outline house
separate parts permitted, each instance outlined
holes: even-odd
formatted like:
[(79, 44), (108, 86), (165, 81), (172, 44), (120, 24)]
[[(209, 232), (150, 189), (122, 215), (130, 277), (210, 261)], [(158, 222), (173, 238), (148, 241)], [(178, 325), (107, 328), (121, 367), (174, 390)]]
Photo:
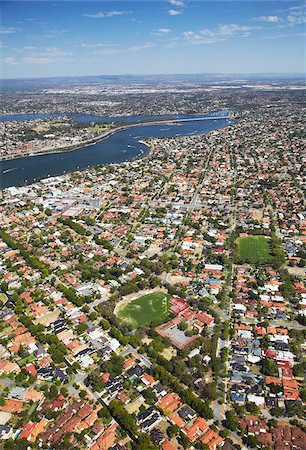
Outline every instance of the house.
[(214, 450), (218, 447), (222, 446), (224, 442), (222, 438), (214, 431), (210, 428), (205, 432), (204, 436), (201, 437), (200, 440), (202, 443), (207, 444), (210, 450)]
[(33, 402), (39, 402), (44, 398), (44, 394), (43, 393), (36, 390), (34, 386), (31, 386), (24, 395), (23, 400), (26, 402), (32, 401)]
[(143, 432), (147, 432), (149, 431), (157, 425), (162, 419), (162, 418), (159, 412), (155, 412), (145, 421), (143, 421), (140, 425), (141, 431)]
[(13, 433), (13, 428), (11, 426), (1, 425), (0, 426), (0, 440), (6, 440), (12, 437)]
[(15, 374), (19, 373), (21, 369), (20, 368), (16, 363), (8, 361), (9, 360), (3, 360), (1, 361), (0, 362), (0, 375), (2, 374), (6, 374), (15, 373)]
[(152, 441), (154, 445), (161, 445), (161, 444), (165, 439), (165, 437), (163, 433), (160, 429), (156, 428), (153, 428), (150, 433), (150, 436)]
[(193, 442), (201, 436), (202, 436), (204, 432), (208, 430), (209, 427), (204, 419), (197, 417), (194, 422), (190, 424), (187, 424), (182, 430), (182, 431), (188, 438), (191, 442)]
[(13, 388), (12, 388), (8, 395), (8, 398), (13, 399), (23, 400), (26, 390), (25, 388), (15, 387)]
[(263, 396), (256, 395), (252, 394), (248, 394), (247, 396), (247, 400), (257, 405), (258, 407), (263, 408), (264, 408), (265, 400)]
[(105, 450), (109, 449), (115, 444), (116, 440), (116, 431), (118, 424), (114, 423), (103, 432), (94, 443), (90, 446), (90, 450)]
[(168, 415), (168, 419), (170, 420), (172, 424), (178, 426), (179, 428), (183, 428), (186, 424), (186, 422), (179, 416), (177, 412), (172, 412), (172, 413)]
[(176, 447), (175, 447), (167, 440), (163, 442), (162, 445), (162, 450), (177, 450)]
[(134, 379), (139, 377), (143, 377), (141, 376), (144, 375), (145, 371), (138, 363), (137, 365), (131, 368), (126, 372), (129, 377), (129, 378)]
[(68, 375), (63, 369), (57, 368), (54, 373), (54, 379), (57, 379), (64, 383), (68, 382), (69, 381), (69, 377)]
[(8, 399), (7, 401), (6, 399), (4, 406), (1, 406), (0, 409), (1, 411), (13, 413), (18, 413), (21, 411), (23, 406), (23, 402), (19, 400), (12, 399)]
[(141, 379), (142, 382), (148, 387), (152, 387), (156, 382), (156, 380), (150, 375), (146, 373)]
[(142, 413), (138, 414), (137, 417), (136, 417), (142, 431), (142, 432), (146, 432), (149, 431), (155, 427), (162, 419), (162, 418), (159, 412), (155, 410), (154, 409), (153, 407), (149, 407), (147, 410)]
[(136, 362), (136, 358), (132, 357), (133, 358), (130, 358), (124, 361), (123, 365), (123, 369), (126, 370), (130, 369)]
[(157, 403), (157, 407), (163, 411), (164, 412), (173, 412), (180, 406), (181, 400), (177, 393), (169, 393)]
[(244, 404), (245, 400), (245, 394), (240, 393), (236, 392), (232, 392), (231, 397), (231, 401), (232, 401), (239, 404)]
[(152, 390), (153, 390), (153, 391), (159, 399), (160, 396), (161, 397), (163, 397), (168, 394), (167, 393), (166, 388), (165, 388), (160, 384), (162, 383), (159, 383), (155, 385)]
[(119, 401), (125, 405), (129, 403), (131, 400), (129, 396), (123, 391), (118, 393), (117, 398)]
[(189, 406), (186, 406), (182, 408), (178, 411), (178, 415), (184, 420), (188, 420), (187, 421), (191, 420), (195, 418), (196, 414)]
[(30, 374), (30, 375), (35, 376), (37, 375), (37, 371), (33, 363), (29, 363), (31, 364), (26, 364), (26, 367), (25, 365), (24, 370)]

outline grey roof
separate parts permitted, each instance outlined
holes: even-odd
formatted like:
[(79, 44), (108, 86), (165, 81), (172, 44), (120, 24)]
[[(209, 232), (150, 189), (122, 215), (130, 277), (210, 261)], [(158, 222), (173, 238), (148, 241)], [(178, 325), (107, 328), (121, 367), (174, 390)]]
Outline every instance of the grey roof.
[(25, 394), (26, 390), (25, 388), (18, 387), (14, 387), (10, 392), (8, 396), (10, 399), (14, 398), (20, 400), (22, 400)]

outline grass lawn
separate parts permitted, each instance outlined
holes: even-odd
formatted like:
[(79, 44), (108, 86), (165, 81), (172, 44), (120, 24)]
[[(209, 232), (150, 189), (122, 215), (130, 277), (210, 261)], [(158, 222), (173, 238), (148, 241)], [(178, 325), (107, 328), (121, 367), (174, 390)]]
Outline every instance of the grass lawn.
[(129, 322), (133, 327), (133, 328), (137, 328), (145, 325), (153, 321), (156, 321), (167, 317), (169, 309), (169, 296), (165, 294), (160, 292), (155, 292), (157, 293), (148, 294), (140, 297), (136, 299), (132, 300), (128, 303), (123, 305), (122, 306), (117, 313), (118, 317)]
[(238, 239), (239, 261), (245, 263), (268, 263), (271, 259), (270, 249), (269, 238), (264, 236), (251, 236), (245, 237)]
[(8, 299), (7, 295), (3, 293), (0, 293), (0, 304), (5, 304)]
[(22, 367), (26, 365), (28, 363), (32, 362), (36, 359), (34, 355), (32, 354), (24, 358), (17, 362), (20, 367)]
[(34, 402), (30, 408), (28, 412), (28, 415), (34, 414), (32, 413), (35, 411), (39, 404), (39, 402)]

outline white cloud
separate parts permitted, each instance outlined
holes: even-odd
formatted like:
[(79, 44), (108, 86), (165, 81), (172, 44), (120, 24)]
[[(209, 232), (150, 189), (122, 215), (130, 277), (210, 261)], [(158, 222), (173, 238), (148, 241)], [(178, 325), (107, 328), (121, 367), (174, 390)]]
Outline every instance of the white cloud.
[(191, 31), (184, 32), (183, 35), (185, 39), (188, 43), (193, 45), (208, 44), (214, 43), (227, 40), (232, 37), (236, 37), (245, 38), (249, 36), (252, 30), (262, 29), (258, 26), (246, 26), (235, 24), (229, 24), (227, 25), (223, 25), (214, 30), (204, 29), (200, 30), (196, 33)]
[(177, 0), (169, 0), (169, 3), (174, 6), (181, 7), (185, 6), (185, 3), (183, 1)]
[(19, 30), (13, 27), (0, 27), (0, 34), (11, 34), (15, 33)]
[(298, 25), (306, 23), (306, 16), (304, 16), (301, 12), (297, 11), (298, 12), (292, 12), (287, 18), (287, 20), (290, 25)]
[(152, 33), (157, 34), (167, 34), (171, 32), (172, 30), (169, 28), (161, 28), (154, 30), (154, 32)]
[(174, 16), (182, 14), (182, 11), (174, 9), (169, 9), (168, 12), (171, 16)]
[(25, 46), (21, 47), (15, 47), (11, 48), (11, 51), (19, 53), (24, 53), (26, 51), (30, 51), (38, 49), (36, 48), (38, 47), (30, 46)]
[(50, 58), (42, 57), (30, 56), (26, 56), (22, 58), (22, 63), (27, 64), (35, 65), (38, 64), (38, 65), (43, 64), (49, 64), (53, 62), (55, 62)]
[(48, 56), (57, 57), (64, 57), (71, 56), (72, 54), (71, 52), (67, 52), (63, 50), (56, 47), (47, 47), (45, 50)]
[(2, 63), (8, 65), (24, 65), (49, 64), (53, 62), (54, 62), (51, 58), (32, 56), (24, 56), (23, 58), (19, 59), (16, 58), (12, 56), (7, 56), (1, 60)]
[(2, 60), (1, 60), (3, 64), (9, 65), (13, 65), (18, 64), (18, 63), (15, 57), (11, 56), (7, 56), (7, 57), (2, 58)]
[(283, 9), (279, 9), (278, 12), (286, 12), (297, 11), (301, 11), (305, 9), (306, 8), (306, 4), (301, 4), (303, 5), (293, 6)]
[(11, 49), (12, 51), (16, 51), (19, 56), (18, 57), (12, 56), (8, 56), (2, 59), (2, 63), (10, 65), (39, 65), (55, 63), (67, 62), (72, 55), (72, 53), (66, 51), (56, 47), (49, 47), (39, 48), (32, 46), (23, 46), (25, 47)]
[(139, 45), (135, 45), (128, 48), (129, 51), (139, 51), (150, 48), (154, 47), (154, 44), (150, 43), (145, 43), (147, 44)]
[(83, 14), (84, 17), (96, 19), (99, 18), (104, 18), (116, 16), (120, 16), (125, 15), (129, 13), (128, 11), (121, 11), (113, 10), (115, 11), (104, 12), (100, 12), (87, 14)]
[(230, 24), (228, 25), (224, 25), (219, 27), (217, 32), (222, 36), (230, 36), (239, 34), (240, 35), (244, 35), (245, 33), (249, 33), (250, 31), (255, 29), (259, 29), (261, 27), (253, 26), (244, 26), (236, 24)]
[(208, 30), (200, 30), (199, 32), (195, 33), (191, 31), (184, 32), (183, 35), (186, 41), (192, 45), (209, 44), (225, 40), (225, 38), (218, 35)]
[(174, 37), (174, 38), (169, 39), (169, 41), (165, 46), (165, 48), (170, 49), (176, 48), (179, 41), (179, 38), (178, 37)]
[(103, 48), (101, 49), (109, 48), (113, 48), (118, 47), (118, 44), (114, 44), (100, 43), (96, 43), (90, 44), (86, 43), (82, 43), (81, 46), (83, 48), (95, 49), (99, 48), (97, 49)]
[(262, 16), (258, 17), (255, 17), (251, 20), (255, 21), (262, 22), (275, 23), (280, 22), (284, 19), (282, 19), (278, 16)]
[(260, 39), (266, 40), (283, 39), (281, 38), (287, 39), (293, 37), (306, 37), (306, 33), (304, 32), (300, 33), (292, 33), (282, 34), (270, 36), (265, 36)]

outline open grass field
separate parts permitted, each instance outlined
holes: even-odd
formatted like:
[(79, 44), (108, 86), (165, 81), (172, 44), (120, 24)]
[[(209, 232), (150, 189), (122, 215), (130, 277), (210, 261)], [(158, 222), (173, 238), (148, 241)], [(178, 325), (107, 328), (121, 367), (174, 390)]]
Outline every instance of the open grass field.
[(140, 297), (123, 304), (118, 309), (116, 313), (119, 318), (128, 322), (135, 328), (143, 326), (153, 321), (158, 321), (163, 318), (167, 317), (169, 309), (169, 296), (161, 292), (155, 292)]
[(264, 236), (249, 236), (238, 239), (239, 261), (245, 263), (268, 263), (271, 259), (270, 249), (269, 238)]

